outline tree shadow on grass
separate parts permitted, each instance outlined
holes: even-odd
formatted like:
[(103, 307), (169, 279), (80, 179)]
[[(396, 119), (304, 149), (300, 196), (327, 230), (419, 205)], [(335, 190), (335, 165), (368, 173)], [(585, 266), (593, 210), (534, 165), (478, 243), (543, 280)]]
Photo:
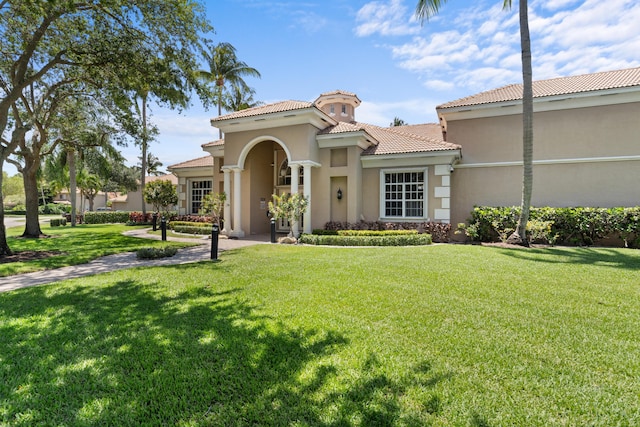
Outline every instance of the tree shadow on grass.
[[(427, 418), (440, 410), (438, 397), (433, 394), (416, 413), (403, 413), (400, 401), (404, 393), (412, 387), (431, 388), (443, 378), (433, 375), (423, 365), (400, 379), (392, 379), (380, 369), (375, 357), (370, 355), (353, 382), (338, 375), (341, 368), (330, 357), (349, 344), (348, 338), (334, 331), (293, 329), (266, 317), (236, 289), (217, 291), (207, 286), (185, 288), (178, 292), (158, 291), (157, 284), (129, 280), (94, 288), (75, 286), (33, 288), (0, 296), (0, 422), (13, 425), (287, 425), (291, 424), (333, 426), (368, 425), (424, 425)], [(343, 391), (327, 392), (328, 384), (337, 379)]]
[(636, 270), (640, 269), (640, 251), (628, 249), (594, 248), (585, 248), (551, 247), (553, 248), (519, 249), (493, 248), (503, 254), (518, 259), (539, 262), (563, 264), (563, 263), (585, 265), (599, 265), (622, 269), (632, 270)]

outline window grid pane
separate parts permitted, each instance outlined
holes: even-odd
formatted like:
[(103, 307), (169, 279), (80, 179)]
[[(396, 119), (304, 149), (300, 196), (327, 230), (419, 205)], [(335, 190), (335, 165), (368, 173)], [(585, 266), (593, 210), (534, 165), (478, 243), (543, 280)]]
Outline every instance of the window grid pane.
[(384, 213), (386, 217), (424, 217), (424, 172), (399, 172), (397, 173), (386, 173), (384, 177)]

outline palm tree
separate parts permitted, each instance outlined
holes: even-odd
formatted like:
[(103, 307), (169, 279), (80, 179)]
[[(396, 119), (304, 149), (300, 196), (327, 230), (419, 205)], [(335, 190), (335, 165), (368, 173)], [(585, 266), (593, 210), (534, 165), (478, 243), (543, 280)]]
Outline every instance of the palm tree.
[[(244, 62), (239, 60), (236, 55), (236, 49), (230, 43), (222, 42), (215, 46), (211, 47), (211, 53), (204, 52), (205, 58), (209, 66), (209, 71), (203, 70), (199, 70), (199, 75), (202, 80), (215, 84), (215, 99), (218, 106), (218, 115), (222, 115), (223, 97), (224, 88), (227, 83), (242, 85), (248, 87), (242, 78), (245, 76), (261, 77), (259, 72), (254, 68), (250, 67)], [(218, 135), (222, 138), (222, 130)]]
[[(528, 20), (528, 0), (519, 0), (519, 12), (522, 66), (523, 88), (523, 182), (520, 214), (516, 230), (508, 239), (509, 243), (519, 244), (524, 246), (528, 246), (526, 235), (526, 226), (529, 218), (533, 181), (533, 169), (532, 165), (533, 151), (533, 100), (532, 77), (532, 65), (530, 39)], [(416, 9), (416, 15), (422, 22), (437, 13), (447, 0), (419, 0)], [(511, 9), (513, 0), (503, 0), (503, 9)]]
[(390, 123), (390, 127), (404, 126), (408, 124), (402, 119), (396, 116), (395, 118), (394, 116), (393, 122)]
[(259, 106), (263, 104), (261, 101), (256, 101), (252, 98), (255, 94), (255, 90), (243, 84), (233, 83), (227, 93), (223, 100), (223, 108), (228, 111), (238, 111)]

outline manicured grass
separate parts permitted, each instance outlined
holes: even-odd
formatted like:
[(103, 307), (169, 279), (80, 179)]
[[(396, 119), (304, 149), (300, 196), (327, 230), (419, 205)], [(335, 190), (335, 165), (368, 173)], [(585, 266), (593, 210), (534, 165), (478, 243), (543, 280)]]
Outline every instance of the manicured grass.
[(564, 248), (513, 250), (475, 246), (440, 245), (406, 248), (333, 248), (260, 245), (222, 253), (218, 262), (128, 270), (0, 294), (0, 424), (21, 425), (340, 426), (392, 425), (397, 426), (632, 426), (640, 423), (640, 252), (631, 250)]
[(59, 251), (59, 254), (41, 259), (25, 262), (0, 263), (0, 277), (85, 263), (102, 256), (118, 253), (133, 251), (145, 247), (163, 247), (167, 246), (182, 247), (190, 244), (166, 242), (123, 236), (122, 232), (133, 229), (130, 227), (112, 224), (66, 226), (62, 227), (52, 227), (41, 223), (41, 230), (49, 237), (37, 239), (26, 239), (17, 237), (24, 231), (24, 226), (13, 227), (7, 230), (9, 247), (15, 252), (28, 251)]

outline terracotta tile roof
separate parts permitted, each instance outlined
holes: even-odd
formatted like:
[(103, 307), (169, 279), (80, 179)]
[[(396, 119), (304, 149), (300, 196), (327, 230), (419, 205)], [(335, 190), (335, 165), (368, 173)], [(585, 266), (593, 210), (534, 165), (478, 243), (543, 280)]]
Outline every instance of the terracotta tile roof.
[[(635, 68), (565, 77), (537, 81), (533, 82), (534, 98), (581, 93), (602, 90), (640, 86), (640, 68)], [(435, 108), (440, 109), (477, 105), (518, 100), (522, 100), (522, 84), (512, 84), (446, 103)]]
[(215, 122), (218, 121), (256, 116), (266, 114), (276, 113), (303, 109), (313, 107), (312, 102), (294, 101), (288, 100), (247, 109), (213, 118), (211, 120)]
[(213, 167), (213, 157), (209, 155), (206, 156), (190, 160), (176, 164), (168, 166), (168, 169), (188, 168), (205, 167)]
[(325, 135), (358, 132), (364, 132), (371, 136), (376, 144), (363, 151), (362, 155), (380, 155), (424, 152), (458, 150), (462, 148), (460, 145), (450, 143), (443, 141), (442, 132), (439, 124), (427, 124), (397, 127), (384, 128), (373, 125), (357, 122), (341, 122), (320, 132), (319, 135)]
[(201, 143), (201, 147), (207, 147), (220, 146), (224, 146), (224, 139), (220, 139), (218, 140), (202, 144)]
[[(378, 145), (372, 146), (365, 150), (361, 155), (379, 155), (444, 151), (461, 150), (461, 145), (450, 143), (443, 140), (442, 133), (438, 124), (431, 124), (432, 128), (438, 128), (439, 134), (432, 130), (429, 133), (435, 137), (406, 132), (397, 129), (393, 127), (389, 128), (383, 128), (371, 125), (362, 124), (365, 130), (378, 141)], [(425, 127), (430, 125), (424, 125)]]
[(354, 93), (346, 91), (340, 90), (333, 90), (335, 91), (331, 91), (320, 94), (319, 97), (335, 95), (342, 95), (356, 97), (357, 99), (357, 95)]
[(320, 131), (318, 135), (336, 134), (354, 132), (363, 131), (364, 129), (362, 125), (356, 122), (339, 122), (337, 125), (331, 126)]
[(172, 184), (177, 185), (178, 183), (178, 177), (173, 174), (169, 173), (171, 174), (167, 174), (156, 176), (148, 176), (144, 179), (146, 183), (160, 180), (167, 180), (172, 182)]
[(442, 129), (440, 125), (436, 123), (427, 123), (425, 124), (405, 125), (392, 127), (391, 130), (409, 133), (413, 134), (427, 137), (432, 138), (438, 140), (442, 140), (443, 136), (442, 133)]

